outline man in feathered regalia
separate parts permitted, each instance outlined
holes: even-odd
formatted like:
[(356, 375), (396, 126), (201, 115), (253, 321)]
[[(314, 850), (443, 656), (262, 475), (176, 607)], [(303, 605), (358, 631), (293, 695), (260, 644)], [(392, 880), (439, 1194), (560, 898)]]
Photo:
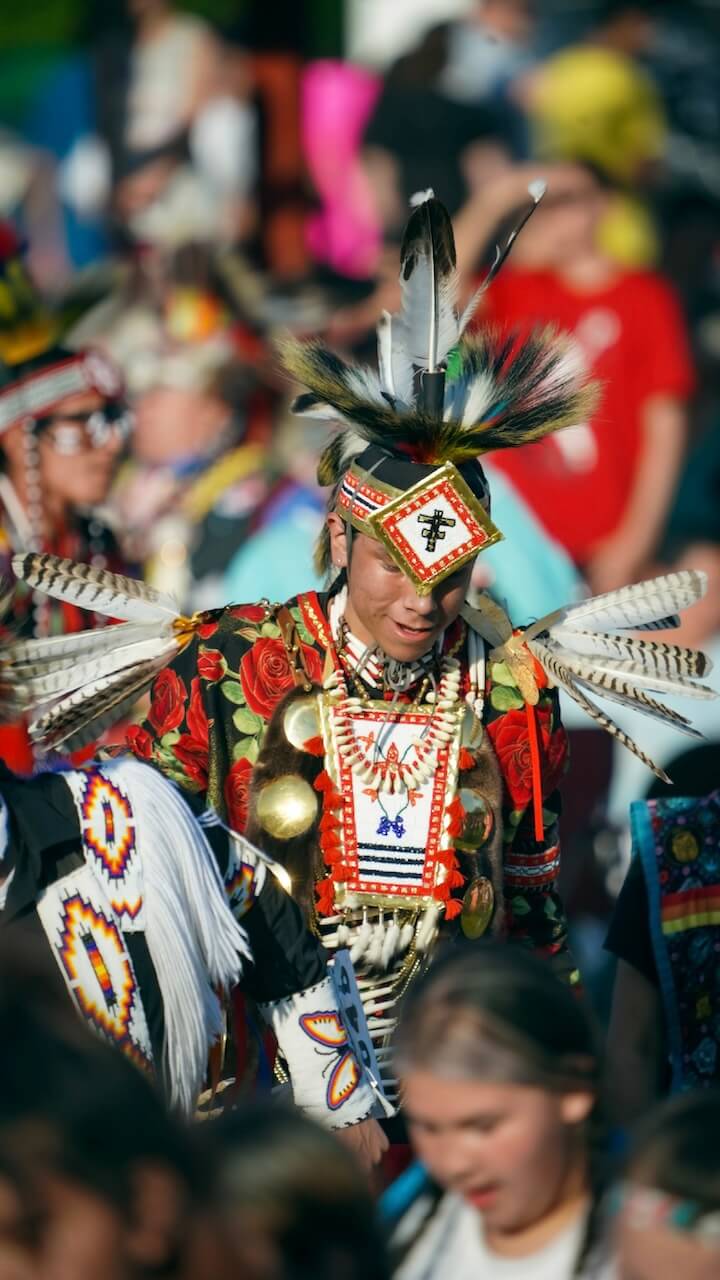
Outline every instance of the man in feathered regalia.
[[(258, 1001), (272, 1024), (299, 1103), (341, 1128), (370, 1114), (379, 1080), (391, 1105), (396, 1099), (385, 1066), (397, 1001), (429, 958), (441, 930), (476, 940), (488, 931), (542, 951), (572, 981), (562, 908), (557, 895), (559, 785), (567, 742), (558, 713), (558, 685), (641, 756), (592, 700), (599, 693), (692, 732), (688, 722), (645, 690), (713, 695), (694, 679), (706, 669), (703, 655), (631, 634), (677, 624), (675, 614), (703, 594), (701, 574), (675, 574), (558, 610), (519, 634), (489, 597), (466, 603), (474, 558), (501, 536), (490, 518), (490, 495), (478, 457), (487, 450), (518, 445), (583, 419), (591, 397), (569, 341), (548, 332), (536, 333), (519, 351), (485, 333), (464, 334), (473, 304), (458, 316), (452, 225), (432, 195), (420, 198), (409, 222), (401, 251), (402, 312), (379, 327), (379, 373), (350, 366), (317, 344), (287, 346), (285, 365), (306, 388), (294, 407), (337, 424), (318, 473), (332, 493), (319, 563), (335, 575), (327, 594), (306, 593), (284, 604), (235, 605), (188, 619), (179, 616), (171, 600), (136, 583), (42, 556), (18, 558), (16, 572), (35, 588), (126, 620), (100, 637), (16, 644), (5, 656), (6, 697), (43, 708), (33, 730), (49, 750), (89, 743), (152, 682), (150, 714), (129, 736), (132, 756), (22, 783), (6, 779), (6, 917), (34, 911), (73, 997), (87, 1018), (142, 1061), (160, 1064), (174, 1098), (191, 1107), (218, 1024), (214, 987), (239, 984)], [(349, 950), (367, 1022), (370, 1049), (363, 1068), (353, 1053), (326, 968), (326, 955)], [(364, 1126), (368, 1146), (377, 1154), (377, 1134)]]

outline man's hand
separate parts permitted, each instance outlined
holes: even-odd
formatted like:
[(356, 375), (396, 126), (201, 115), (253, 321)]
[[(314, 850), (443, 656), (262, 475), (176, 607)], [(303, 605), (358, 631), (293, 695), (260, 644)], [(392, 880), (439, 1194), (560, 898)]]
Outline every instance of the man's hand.
[(387, 1137), (377, 1121), (371, 1118), (335, 1131), (336, 1135), (354, 1154), (357, 1159), (365, 1169), (369, 1171), (375, 1166), (379, 1164), (383, 1155), (388, 1148), (389, 1144)]

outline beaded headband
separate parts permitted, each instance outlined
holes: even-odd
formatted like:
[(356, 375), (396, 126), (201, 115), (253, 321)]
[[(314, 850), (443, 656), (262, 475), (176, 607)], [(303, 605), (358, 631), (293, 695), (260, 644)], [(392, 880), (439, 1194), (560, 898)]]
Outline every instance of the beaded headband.
[(87, 391), (94, 391), (106, 399), (119, 397), (123, 389), (121, 377), (113, 364), (99, 351), (72, 353), (57, 349), (52, 353), (55, 359), (22, 375), (14, 382), (0, 391), (0, 434), (26, 417), (40, 417), (48, 414), (68, 396)]

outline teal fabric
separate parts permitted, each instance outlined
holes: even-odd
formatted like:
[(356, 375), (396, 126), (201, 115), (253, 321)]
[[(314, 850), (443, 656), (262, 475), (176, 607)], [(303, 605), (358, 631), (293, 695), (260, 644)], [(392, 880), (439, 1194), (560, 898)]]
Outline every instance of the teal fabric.
[(265, 525), (246, 542), (235, 555), (227, 568), (224, 581), (224, 599), (236, 602), (247, 602), (266, 598), (272, 602), (284, 601), (301, 592), (309, 590), (323, 590), (324, 584), (313, 568), (313, 552), (322, 522), (322, 513), (309, 505), (292, 505), (284, 514)]

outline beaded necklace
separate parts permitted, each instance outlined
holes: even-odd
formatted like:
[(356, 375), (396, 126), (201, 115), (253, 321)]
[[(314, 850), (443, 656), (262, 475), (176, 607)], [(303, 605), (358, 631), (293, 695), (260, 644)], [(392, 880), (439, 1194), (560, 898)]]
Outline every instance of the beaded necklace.
[[(457, 733), (461, 708), (460, 695), (461, 667), (457, 659), (448, 655), (441, 657), (439, 680), (427, 669), (437, 661), (435, 652), (419, 662), (407, 664), (386, 660), (378, 649), (371, 650), (351, 634), (344, 615), (345, 598), (342, 593), (331, 603), (330, 620), (336, 644), (339, 661), (325, 683), (325, 689), (334, 699), (335, 742), (340, 757), (361, 780), (384, 794), (406, 793), (425, 784), (436, 770), (439, 753)], [(351, 715), (369, 704), (359, 680), (372, 685), (394, 689), (394, 697), (388, 708), (386, 736), (380, 728), (375, 736), (356, 736)], [(396, 717), (419, 705), (423, 701), (433, 704), (433, 709), (422, 732), (401, 755), (392, 743), (383, 751), (383, 739), (387, 740)], [(410, 689), (420, 680), (420, 688), (411, 707), (398, 706), (398, 695)], [(350, 693), (348, 679), (352, 680), (358, 692)]]

